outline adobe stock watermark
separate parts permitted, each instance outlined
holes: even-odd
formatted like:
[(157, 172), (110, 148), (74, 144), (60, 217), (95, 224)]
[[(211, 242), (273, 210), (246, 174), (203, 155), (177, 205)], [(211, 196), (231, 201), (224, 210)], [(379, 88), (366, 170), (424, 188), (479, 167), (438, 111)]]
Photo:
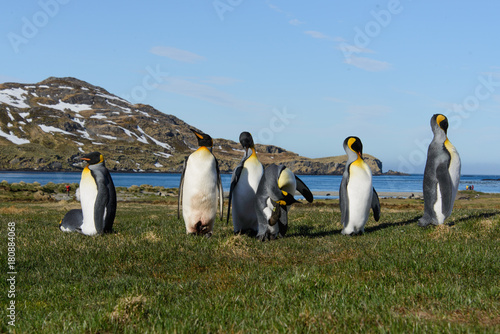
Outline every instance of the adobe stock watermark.
[(155, 68), (147, 65), (145, 69), (147, 73), (142, 79), (141, 85), (137, 85), (132, 88), (129, 93), (122, 95), (124, 99), (132, 103), (137, 103), (141, 102), (145, 100), (149, 92), (154, 90), (158, 88), (160, 84), (164, 82), (169, 73), (161, 71), (160, 65), (157, 64)]
[(7, 276), (8, 287), (7, 292), (8, 301), (7, 306), (7, 314), (8, 322), (7, 320), (9, 326), (15, 327), (16, 317), (16, 281), (17, 277), (16, 264), (16, 233), (15, 222), (9, 222), (7, 225), (7, 263), (8, 267)]
[(273, 141), (275, 134), (279, 133), (285, 130), (287, 126), (291, 123), (291, 120), (295, 119), (296, 115), (288, 112), (286, 107), (283, 107), (281, 111), (276, 108), (272, 109), (272, 116), (269, 121), (269, 126), (264, 128), (260, 129), (256, 137), (256, 142), (263, 143), (270, 143)]
[(221, 21), (224, 21), (224, 15), (228, 12), (232, 12), (236, 7), (240, 6), (243, 2), (243, 0), (213, 0), (212, 4), (218, 16)]
[(355, 26), (354, 29), (355, 34), (352, 45), (345, 42), (342, 42), (339, 46), (346, 60), (346, 63), (351, 63), (357, 54), (366, 52), (367, 48), (372, 41), (374, 39), (380, 35), (384, 28), (388, 27), (392, 21), (394, 16), (401, 14), (404, 8), (399, 0), (389, 0), (385, 9), (373, 10), (370, 11), (370, 15), (372, 16), (373, 20), (368, 21), (363, 27)]
[[(483, 76), (478, 77), (478, 83), (474, 89), (474, 93), (467, 96), (463, 99), (461, 103), (456, 103), (446, 110), (445, 114), (449, 121), (449, 127), (453, 129), (457, 129), (462, 125), (464, 120), (470, 117), (471, 113), (476, 112), (480, 107), (481, 103), (489, 99), (500, 86), (500, 81), (495, 81), (493, 73), (489, 73), (487, 77)], [(422, 171), (416, 171), (417, 166), (420, 166), (426, 163), (428, 145), (430, 144), (431, 138), (421, 140), (417, 139), (414, 141), (416, 148), (409, 154), (408, 158), (401, 156), (399, 158), (399, 171), (410, 174), (414, 173)]]
[(21, 28), (19, 32), (15, 32), (11, 31), (6, 35), (14, 52), (19, 54), (21, 45), (28, 44), (30, 40), (34, 39), (43, 27), (44, 28), (50, 21), (50, 20), (59, 14), (62, 5), (68, 4), (71, 0), (40, 0), (36, 3), (41, 8), (30, 17), (23, 16), (21, 19), (22, 23)]

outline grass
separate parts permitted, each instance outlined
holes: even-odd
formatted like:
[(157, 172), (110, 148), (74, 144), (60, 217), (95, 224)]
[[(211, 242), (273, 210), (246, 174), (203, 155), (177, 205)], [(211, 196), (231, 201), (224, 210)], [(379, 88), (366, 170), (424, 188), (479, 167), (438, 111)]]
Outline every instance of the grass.
[[(290, 228), (286, 238), (264, 243), (248, 237), (233, 235), (231, 226), (217, 222), (212, 238), (186, 236), (183, 222), (176, 220), (176, 199), (167, 197), (159, 201), (119, 202), (113, 234), (94, 237), (59, 232), (57, 224), (67, 210), (80, 206), (75, 202), (31, 202), (13, 201), (0, 203), (1, 229), (4, 245), (0, 247), (2, 263), (7, 263), (7, 222), (16, 222), (16, 327), (9, 327), (6, 320), (2, 321), (0, 332), (33, 333), (205, 333), (209, 332), (234, 333), (282, 332), (289, 333), (341, 332), (352, 333), (430, 333), (498, 333), (500, 329), (500, 287), (497, 280), (500, 269), (500, 195), (480, 194), (479, 198), (457, 201), (453, 215), (444, 226), (421, 229), (415, 223), (422, 213), (423, 205), (421, 200), (382, 199), (382, 216), (378, 224), (370, 218), (364, 235), (353, 237), (340, 236), (340, 215), (337, 200), (318, 201), (310, 205), (295, 205), (290, 212)], [(0, 285), (2, 305), (8, 304), (6, 279)], [(7, 320), (6, 307), (1, 307), (0, 316)]]

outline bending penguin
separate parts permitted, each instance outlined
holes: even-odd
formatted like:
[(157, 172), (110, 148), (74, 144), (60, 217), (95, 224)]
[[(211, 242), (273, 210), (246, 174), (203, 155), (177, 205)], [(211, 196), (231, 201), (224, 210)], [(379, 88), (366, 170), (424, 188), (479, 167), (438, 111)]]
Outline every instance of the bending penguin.
[(255, 208), (258, 224), (257, 238), (262, 241), (275, 239), (279, 237), (283, 237), (286, 233), (288, 228), (288, 221), (287, 217), (288, 207), (297, 201), (293, 197), (297, 189), (310, 204), (313, 200), (313, 195), (307, 186), (288, 168), (283, 165), (279, 165), (272, 164), (266, 168), (259, 184), (256, 195)]
[(424, 174), (423, 186), (424, 204), (424, 216), (418, 220), (418, 225), (423, 227), (430, 224), (437, 225), (443, 224), (444, 220), (451, 215), (460, 180), (461, 162), (458, 152), (447, 138), (448, 120), (443, 114), (436, 114), (432, 116), (430, 124), (434, 135), (433, 139), (429, 146)]
[(245, 152), (241, 161), (232, 173), (229, 197), (227, 220), (228, 223), (231, 210), (231, 203), (233, 203), (232, 217), (233, 221), (234, 233), (247, 233), (251, 235), (256, 235), (258, 228), (257, 215), (255, 209), (255, 201), (257, 189), (264, 170), (262, 165), (257, 157), (252, 136), (249, 132), (241, 132), (239, 139), (241, 144)]
[(115, 217), (117, 204), (115, 188), (110, 174), (104, 163), (103, 155), (98, 152), (93, 152), (82, 157), (81, 159), (87, 162), (87, 166), (83, 169), (79, 188), (80, 194), (81, 209), (70, 210), (61, 221), (59, 226), (62, 231), (69, 232), (75, 231), (87, 235), (94, 235), (112, 232), (112, 227)]
[(219, 201), (220, 216), (222, 220), (223, 210), (223, 192), (219, 169), (217, 160), (212, 153), (213, 140), (209, 135), (201, 133), (191, 129), (191, 130), (197, 137), (199, 148), (189, 156), (185, 160), (179, 188), (178, 203), (178, 217), (180, 220), (180, 208), (182, 204), (182, 211), (187, 233), (192, 234), (211, 236), (217, 212), (217, 199)]
[(352, 136), (345, 139), (343, 146), (348, 156), (345, 169), (339, 191), (339, 201), (341, 213), (341, 221), (343, 228), (341, 233), (344, 235), (350, 235), (364, 232), (364, 227), (368, 219), (370, 207), (373, 211), (375, 220), (378, 221), (380, 217), (380, 205), (378, 195), (372, 185), (372, 173), (369, 166), (365, 163), (362, 157), (362, 152), (363, 148), (361, 140), (357, 137)]

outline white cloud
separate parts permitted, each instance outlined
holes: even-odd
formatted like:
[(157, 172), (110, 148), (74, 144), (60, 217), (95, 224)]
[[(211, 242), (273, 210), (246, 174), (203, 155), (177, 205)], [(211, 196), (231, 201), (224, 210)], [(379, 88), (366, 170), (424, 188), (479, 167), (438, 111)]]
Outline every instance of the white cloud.
[(159, 56), (163, 56), (171, 59), (183, 62), (194, 63), (205, 60), (205, 57), (196, 54), (189, 51), (178, 49), (173, 47), (159, 46), (155, 46), (149, 51), (152, 53)]
[(367, 57), (359, 57), (351, 55), (350, 57), (345, 59), (344, 62), (348, 64), (352, 65), (361, 69), (373, 72), (385, 71), (391, 68), (391, 64), (387, 62), (375, 60)]
[(297, 19), (291, 19), (290, 21), (289, 19), (289, 24), (296, 26), (298, 26), (305, 23), (306, 22), (301, 21)]
[(312, 38), (319, 39), (330, 39), (330, 37), (329, 36), (317, 31), (308, 30), (310, 31), (305, 31), (304, 33), (312, 37)]

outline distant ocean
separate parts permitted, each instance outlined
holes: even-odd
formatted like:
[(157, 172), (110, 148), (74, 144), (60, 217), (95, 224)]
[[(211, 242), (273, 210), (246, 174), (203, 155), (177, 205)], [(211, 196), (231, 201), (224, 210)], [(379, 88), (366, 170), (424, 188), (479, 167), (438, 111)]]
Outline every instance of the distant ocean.
[[(162, 186), (168, 188), (178, 188), (181, 174), (157, 173), (111, 173), (116, 187), (129, 187), (133, 185), (137, 185), (148, 184), (154, 186)], [(80, 179), (81, 173), (77, 172), (6, 172), (0, 171), (0, 181), (5, 180), (11, 183), (23, 181), (29, 183), (38, 182), (43, 185), (49, 182), (60, 183), (79, 183)], [(404, 176), (383, 175), (373, 177), (373, 184), (377, 192), (422, 192), (422, 187), (423, 175), (419, 174)], [(462, 175), (459, 190), (465, 190), (467, 185), (474, 185), (474, 190), (487, 193), (500, 193), (500, 175)], [(313, 192), (334, 192), (338, 191), (342, 177), (339, 175), (298, 175)], [(230, 174), (222, 174), (222, 180), (224, 191), (229, 191), (231, 176)]]

